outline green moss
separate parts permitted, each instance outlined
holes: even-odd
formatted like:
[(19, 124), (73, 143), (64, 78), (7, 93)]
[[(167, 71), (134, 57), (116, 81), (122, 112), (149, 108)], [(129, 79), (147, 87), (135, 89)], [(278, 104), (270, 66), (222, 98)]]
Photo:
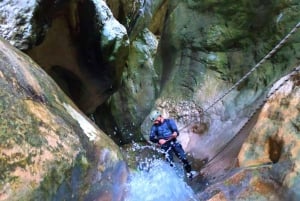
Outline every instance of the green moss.
[(56, 163), (52, 163), (50, 169), (49, 167), (48, 173), (44, 178), (40, 185), (40, 187), (34, 192), (32, 196), (33, 197), (28, 200), (52, 200), (53, 196), (56, 194), (57, 190), (62, 183), (66, 180), (70, 178), (72, 166), (66, 161), (68, 160), (59, 160), (61, 161), (56, 161)]
[(228, 187), (232, 185), (232, 181), (228, 180), (225, 180), (223, 183), (223, 185)]
[(238, 29), (234, 27), (229, 27), (224, 23), (225, 24), (211, 25), (207, 28), (206, 35), (206, 45), (205, 43), (206, 48), (212, 51), (220, 51), (225, 50), (231, 47), (245, 34), (243, 30)]
[(88, 160), (84, 154), (81, 154), (77, 157), (76, 162), (76, 166), (80, 168), (82, 172), (86, 172), (90, 166), (90, 162), (89, 164)]
[(48, 143), (47, 142), (43, 137), (40, 137), (40, 135), (32, 135), (31, 133), (27, 133), (25, 136), (25, 139), (27, 143), (34, 147), (41, 147), (44, 143)]
[(207, 59), (207, 67), (212, 70), (216, 71), (221, 74), (220, 75), (221, 79), (227, 79), (225, 78), (230, 76), (229, 75), (228, 61), (226, 53), (220, 52), (215, 52), (217, 53), (212, 53), (208, 54)]
[[(23, 101), (19, 99), (18, 95), (14, 94), (14, 90), (11, 89), (9, 85), (0, 83), (0, 145), (0, 149), (10, 149), (14, 147), (20, 147), (29, 145), (33, 147), (39, 147), (46, 142), (45, 138), (41, 136), (39, 130), (38, 131), (39, 122), (34, 116), (30, 116), (30, 112), (27, 111), (27, 107), (25, 106)], [(30, 153), (26, 156), (21, 153), (15, 153), (11, 155), (2, 154), (0, 157), (0, 180), (6, 182), (17, 179), (15, 177), (11, 177), (10, 172), (14, 171), (17, 167), (21, 168), (25, 168), (27, 165), (32, 163), (32, 159), (33, 153)]]
[[(63, 199), (69, 200), (78, 198), (79, 200), (80, 193), (77, 189), (82, 189), (83, 193), (87, 189), (89, 184), (86, 183), (85, 179), (87, 172), (91, 166), (86, 157), (84, 152), (78, 154), (74, 163), (70, 164), (63, 160), (58, 161), (51, 163), (51, 167), (49, 168), (48, 173), (44, 178), (40, 185), (40, 187), (35, 190), (28, 200), (56, 200), (57, 198), (61, 198), (62, 195), (66, 197)], [(73, 191), (76, 190), (76, 192)]]
[(28, 112), (25, 105), (22, 102), (18, 101), (17, 102), (18, 107), (17, 107), (9, 102), (6, 103), (11, 106), (11, 109), (3, 111), (0, 115), (1, 122), (0, 125), (0, 146), (3, 147), (10, 148), (16, 144), (21, 145), (26, 142), (30, 145), (34, 147), (38, 147), (42, 146), (42, 143), (47, 142), (43, 136), (39, 135), (40, 133), (38, 129), (38, 124), (39, 126), (38, 120), (33, 116), (29, 116), (30, 112)]
[(9, 156), (4, 154), (0, 155), (0, 170), (1, 174), (0, 175), (0, 179), (3, 183), (0, 183), (0, 185), (6, 182), (14, 181), (18, 178), (14, 176), (10, 176), (10, 173), (16, 169), (17, 167), (21, 168), (25, 168), (27, 165), (32, 163), (32, 159), (31, 161), (32, 156), (30, 153), (29, 156), (25, 157), (22, 153), (18, 152)]

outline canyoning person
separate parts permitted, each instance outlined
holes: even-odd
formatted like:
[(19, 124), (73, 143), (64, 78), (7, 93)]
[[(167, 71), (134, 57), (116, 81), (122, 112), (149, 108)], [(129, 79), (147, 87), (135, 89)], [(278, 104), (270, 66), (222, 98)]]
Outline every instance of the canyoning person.
[(193, 176), (191, 169), (191, 165), (187, 159), (185, 152), (182, 147), (182, 145), (178, 142), (176, 138), (179, 136), (179, 132), (176, 125), (175, 121), (172, 119), (165, 119), (158, 110), (153, 110), (150, 114), (150, 118), (153, 123), (152, 128), (151, 126), (150, 134), (149, 138), (151, 142), (156, 143), (158, 143), (161, 148), (162, 149), (163, 149), (165, 153), (166, 159), (170, 164), (172, 166), (174, 166), (173, 157), (173, 153), (182, 161), (184, 169), (185, 169), (187, 176), (190, 180)]

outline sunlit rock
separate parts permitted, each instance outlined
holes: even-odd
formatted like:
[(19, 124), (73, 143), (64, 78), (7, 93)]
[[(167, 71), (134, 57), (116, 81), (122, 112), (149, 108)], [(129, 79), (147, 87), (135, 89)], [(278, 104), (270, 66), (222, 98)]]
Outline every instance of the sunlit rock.
[[(91, 195), (103, 196), (103, 189), (108, 190), (111, 197), (119, 201), (124, 194), (122, 186), (127, 180), (127, 166), (122, 160), (122, 156), (117, 146), (80, 111), (74, 104), (61, 90), (53, 80), (35, 63), (27, 56), (15, 49), (1, 38), (0, 43), (0, 79), (1, 83), (0, 100), (0, 127), (1, 131), (0, 140), (0, 157), (1, 167), (0, 200), (7, 201), (28, 200), (50, 200), (60, 196), (68, 200), (75, 198), (80, 200)], [(92, 190), (94, 184), (99, 183), (97, 190)], [(113, 193), (112, 189), (118, 189)], [(105, 186), (100, 184), (104, 182)]]
[(219, 200), (225, 201), (238, 200), (265, 200), (280, 201), (286, 199), (284, 189), (279, 186), (276, 182), (271, 179), (271, 177), (265, 176), (270, 173), (270, 169), (263, 167), (255, 167), (247, 169), (238, 169), (225, 175), (224, 175), (222, 179), (211, 183), (204, 191), (198, 194), (200, 200), (201, 199), (212, 201)]
[[(243, 145), (239, 154), (239, 165), (242, 167), (252, 165), (257, 165), (269, 162), (283, 166), (284, 172), (277, 172), (277, 177), (281, 178), (278, 182), (284, 187), (288, 189), (287, 191), (290, 195), (290, 199), (299, 199), (300, 195), (298, 182), (299, 178), (299, 151), (300, 147), (298, 123), (299, 121), (299, 100), (300, 95), (299, 86), (299, 73), (293, 75), (284, 77), (275, 84), (274, 84), (273, 88), (279, 87), (279, 89), (271, 92), (275, 93), (271, 96), (263, 107), (256, 124), (245, 143)], [(292, 164), (293, 168), (286, 168), (283, 164), (288, 161)]]
[(207, 200), (209, 201), (228, 201), (224, 195), (224, 193), (220, 192), (218, 193), (211, 198)]

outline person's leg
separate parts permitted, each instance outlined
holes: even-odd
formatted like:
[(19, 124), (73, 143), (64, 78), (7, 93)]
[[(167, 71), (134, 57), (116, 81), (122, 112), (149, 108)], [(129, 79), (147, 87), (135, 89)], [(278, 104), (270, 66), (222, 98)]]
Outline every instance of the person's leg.
[(187, 173), (191, 172), (191, 166), (188, 160), (187, 159), (186, 155), (180, 143), (176, 142), (173, 142), (173, 146), (172, 147), (174, 151), (176, 156), (183, 162), (183, 166), (185, 170)]
[(173, 167), (174, 166), (173, 157), (173, 151), (171, 146), (169, 145), (171, 144), (165, 144), (164, 146), (163, 144), (161, 148), (164, 150), (165, 154), (165, 157), (168, 163), (169, 161), (170, 165), (171, 166)]

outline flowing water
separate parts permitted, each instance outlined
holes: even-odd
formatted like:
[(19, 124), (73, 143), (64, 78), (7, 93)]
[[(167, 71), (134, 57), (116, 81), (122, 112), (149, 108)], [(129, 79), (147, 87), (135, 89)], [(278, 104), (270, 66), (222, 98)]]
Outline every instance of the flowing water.
[[(186, 182), (185, 174), (183, 169), (181, 163), (176, 163), (175, 167), (171, 167), (166, 161), (154, 157), (152, 158), (137, 158), (140, 162), (138, 163), (137, 170), (131, 172), (127, 186), (127, 195), (125, 201), (170, 201), (168, 200), (177, 201), (197, 201), (196, 195), (190, 187)], [(146, 148), (149, 149), (149, 145), (148, 147), (135, 147), (135, 152)]]

